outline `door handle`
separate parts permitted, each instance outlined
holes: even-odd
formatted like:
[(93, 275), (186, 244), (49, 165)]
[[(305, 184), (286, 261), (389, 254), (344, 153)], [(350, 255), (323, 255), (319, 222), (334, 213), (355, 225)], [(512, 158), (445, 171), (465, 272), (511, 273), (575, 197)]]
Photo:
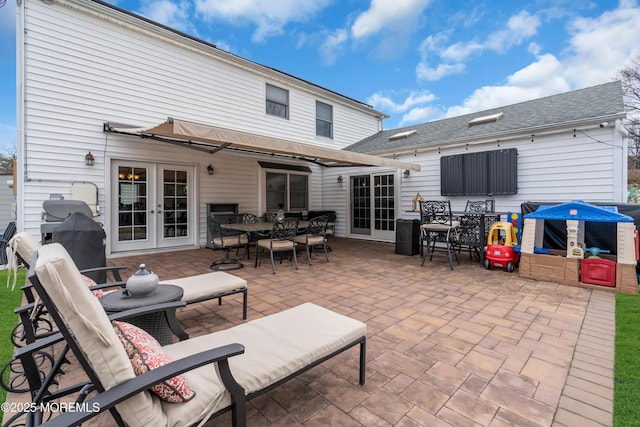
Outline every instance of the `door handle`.
[(150, 213), (152, 213), (152, 214), (156, 212), (153, 210), (151, 210)]

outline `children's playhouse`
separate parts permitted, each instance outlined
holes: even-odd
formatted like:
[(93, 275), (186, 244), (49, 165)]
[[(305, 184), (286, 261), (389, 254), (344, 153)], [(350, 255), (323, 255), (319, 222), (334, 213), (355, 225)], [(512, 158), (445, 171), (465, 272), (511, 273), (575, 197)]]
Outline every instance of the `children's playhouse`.
[[(596, 206), (580, 201), (574, 201), (551, 206), (540, 206), (535, 212), (524, 214), (524, 226), (522, 231), (519, 273), (521, 277), (552, 281), (563, 284), (615, 291), (630, 294), (638, 294), (638, 280), (636, 274), (636, 266), (638, 258), (638, 246), (637, 233), (633, 218), (619, 213), (615, 206)], [(585, 226), (587, 222), (598, 223), (615, 223), (612, 248), (589, 248), (585, 243)], [(545, 227), (544, 222), (561, 220), (566, 222), (566, 250), (548, 249), (543, 247)]]

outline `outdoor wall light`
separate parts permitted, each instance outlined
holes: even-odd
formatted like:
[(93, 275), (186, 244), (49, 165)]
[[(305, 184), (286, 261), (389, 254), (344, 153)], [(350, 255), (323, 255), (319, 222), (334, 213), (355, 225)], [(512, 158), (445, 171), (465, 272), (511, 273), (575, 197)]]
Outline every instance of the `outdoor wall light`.
[(341, 175), (337, 177), (337, 182), (340, 184), (344, 183), (343, 182), (343, 176)]
[(95, 162), (95, 161), (94, 157), (90, 151), (86, 154), (85, 159), (85, 164), (88, 166), (93, 166)]
[(214, 169), (212, 165), (210, 164), (206, 167), (208, 175), (213, 175), (214, 173)]
[(410, 169), (409, 171), (408, 169), (404, 171), (404, 177), (407, 178), (410, 176)]

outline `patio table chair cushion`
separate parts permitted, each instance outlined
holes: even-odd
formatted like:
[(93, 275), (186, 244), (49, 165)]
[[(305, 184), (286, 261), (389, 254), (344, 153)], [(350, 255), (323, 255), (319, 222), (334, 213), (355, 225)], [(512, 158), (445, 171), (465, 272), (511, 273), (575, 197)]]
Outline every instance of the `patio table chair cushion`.
[(312, 236), (302, 235), (298, 235), (295, 239), (296, 243), (314, 245), (319, 245), (324, 243), (325, 239), (324, 235)]
[(278, 240), (264, 239), (260, 239), (257, 243), (258, 247), (263, 248), (268, 250), (272, 249), (276, 251), (284, 250), (288, 250), (292, 249), (295, 245), (293, 241), (287, 240)]
[(240, 291), (247, 288), (247, 281), (244, 279), (226, 272), (221, 271), (217, 271), (188, 277), (173, 279), (161, 280), (159, 284), (169, 284), (178, 286), (184, 289), (182, 300), (189, 304), (195, 301), (200, 301), (211, 298), (215, 298), (219, 295), (226, 294), (236, 290)]
[(247, 245), (249, 242), (248, 235), (245, 233), (237, 235), (230, 235), (222, 237), (217, 237), (212, 239), (212, 243), (217, 247), (222, 248), (230, 248), (228, 247), (234, 248), (240, 246)]
[[(151, 370), (167, 364), (173, 361), (163, 351), (159, 342), (148, 333), (140, 328), (125, 322), (117, 321), (113, 321), (112, 323), (118, 337), (130, 360), (136, 375), (141, 375)], [(182, 375), (177, 375), (153, 386), (150, 390), (160, 397), (164, 401), (175, 403), (179, 403), (187, 401), (194, 397), (195, 393)]]
[[(98, 299), (91, 294), (74, 262), (63, 246), (57, 243), (41, 246), (38, 250), (38, 256), (35, 271), (53, 302), (76, 338), (79, 346), (106, 390), (127, 380), (134, 378), (135, 374), (131, 363)], [(117, 405), (117, 410), (129, 425), (166, 425), (166, 420), (161, 409), (159, 398), (155, 398), (148, 392), (142, 392)]]

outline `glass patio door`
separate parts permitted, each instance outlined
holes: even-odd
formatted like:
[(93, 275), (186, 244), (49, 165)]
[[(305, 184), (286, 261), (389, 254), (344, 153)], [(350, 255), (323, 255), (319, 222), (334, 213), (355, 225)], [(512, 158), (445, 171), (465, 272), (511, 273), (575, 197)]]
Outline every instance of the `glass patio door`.
[(112, 192), (111, 243), (113, 252), (140, 250), (189, 245), (193, 245), (194, 225), (192, 190), (193, 167), (136, 162), (117, 161), (112, 165)]
[(350, 176), (351, 223), (350, 233), (369, 236), (377, 240), (390, 241), (395, 240), (395, 219), (396, 215), (395, 208), (396, 204), (395, 175), (391, 174), (371, 174), (369, 175)]

